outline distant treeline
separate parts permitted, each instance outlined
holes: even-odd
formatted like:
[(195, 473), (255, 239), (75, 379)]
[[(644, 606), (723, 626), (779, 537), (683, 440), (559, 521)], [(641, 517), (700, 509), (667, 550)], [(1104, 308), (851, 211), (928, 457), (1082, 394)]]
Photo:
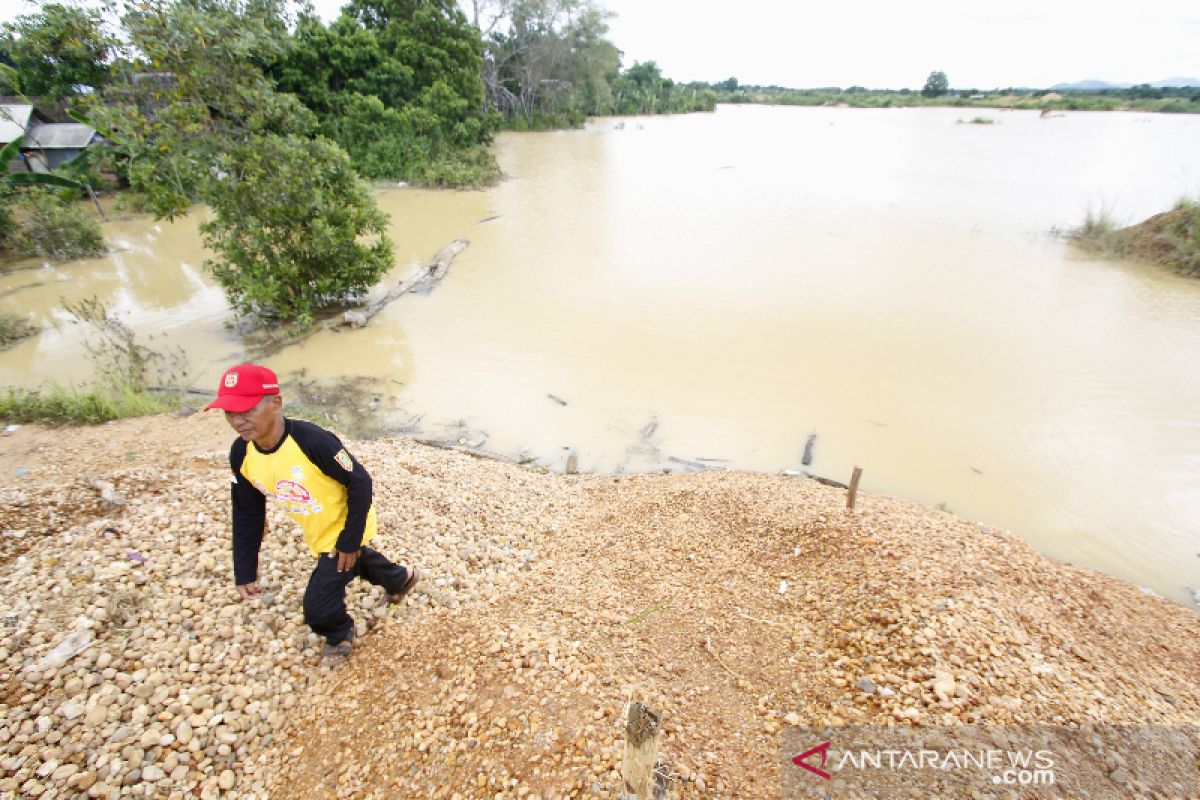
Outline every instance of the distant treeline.
[(868, 89), (860, 86), (799, 89), (777, 86), (740, 85), (733, 78), (716, 83), (688, 85), (699, 92), (707, 89), (715, 92), (719, 103), (750, 103), (811, 106), (844, 106), (864, 108), (927, 106), (984, 107), (1067, 110), (1135, 110), (1170, 113), (1200, 113), (1200, 88), (1190, 87), (1161, 88), (1144, 85), (1123, 89), (1067, 90), (1034, 89), (1013, 87), (987, 90), (971, 89), (955, 89), (932, 95), (919, 89)]

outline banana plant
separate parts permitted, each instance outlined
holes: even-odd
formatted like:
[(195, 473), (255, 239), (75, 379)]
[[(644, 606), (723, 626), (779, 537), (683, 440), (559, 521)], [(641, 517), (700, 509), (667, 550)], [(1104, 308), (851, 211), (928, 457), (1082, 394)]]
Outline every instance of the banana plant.
[(4, 171), (0, 178), (0, 188), (13, 188), (21, 186), (52, 186), (86, 190), (86, 186), (82, 183), (56, 174), (29, 172), (21, 173), (7, 173), (7, 167), (11, 160), (17, 157), (24, 137), (21, 136), (4, 146), (0, 151), (0, 168)]

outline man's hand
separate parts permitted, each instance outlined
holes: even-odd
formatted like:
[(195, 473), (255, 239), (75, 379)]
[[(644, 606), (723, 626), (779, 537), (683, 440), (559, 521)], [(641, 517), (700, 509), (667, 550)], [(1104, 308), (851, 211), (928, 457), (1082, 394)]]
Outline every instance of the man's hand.
[(260, 593), (261, 589), (257, 582), (250, 582), (250, 583), (239, 585), (237, 587), (241, 601), (246, 602), (258, 597)]
[(352, 571), (361, 552), (361, 549), (347, 553), (335, 549), (330, 553), (330, 557), (336, 556), (338, 560), (337, 569), (339, 573), (347, 571)]

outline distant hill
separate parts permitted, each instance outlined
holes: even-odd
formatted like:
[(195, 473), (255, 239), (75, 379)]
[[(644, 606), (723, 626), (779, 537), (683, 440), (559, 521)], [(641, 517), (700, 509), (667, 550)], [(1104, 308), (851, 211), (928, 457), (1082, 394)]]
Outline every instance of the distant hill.
[[(1116, 89), (1127, 89), (1134, 85), (1127, 83), (1112, 83), (1096, 80), (1084, 80), (1078, 82), (1057, 84), (1049, 88), (1055, 91), (1073, 91)], [(1153, 82), (1148, 85), (1158, 88), (1177, 87), (1200, 88), (1200, 80), (1193, 78), (1174, 77)]]
[(1085, 80), (1072, 83), (1060, 83), (1049, 88), (1055, 91), (1121, 89), (1130, 88), (1132, 84), (1121, 83), (1119, 84), (1096, 80)]
[(1151, 83), (1150, 85), (1157, 88), (1176, 87), (1200, 88), (1200, 81), (1194, 78), (1175, 77)]

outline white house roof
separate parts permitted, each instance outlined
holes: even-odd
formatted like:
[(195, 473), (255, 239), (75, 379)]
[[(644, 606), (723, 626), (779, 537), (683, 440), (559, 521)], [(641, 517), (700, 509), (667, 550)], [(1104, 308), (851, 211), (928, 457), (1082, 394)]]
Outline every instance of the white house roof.
[(33, 110), (33, 106), (28, 104), (0, 104), (0, 145), (6, 144), (23, 135), (29, 124)]
[(27, 132), (21, 148), (56, 149), (84, 149), (92, 142), (96, 132), (90, 126), (79, 123), (46, 123), (29, 126)]

